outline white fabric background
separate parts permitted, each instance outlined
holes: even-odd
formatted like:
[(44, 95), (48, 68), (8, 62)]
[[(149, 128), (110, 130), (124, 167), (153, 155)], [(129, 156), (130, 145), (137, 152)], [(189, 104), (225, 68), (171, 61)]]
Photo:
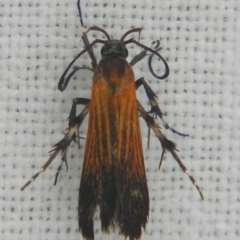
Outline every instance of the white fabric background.
[[(97, 25), (104, 28), (112, 36), (119, 38), (132, 27), (142, 27), (141, 42), (148, 45), (154, 40), (160, 39), (162, 48), (161, 54), (168, 62), (171, 72), (167, 80), (158, 82), (149, 72), (147, 58), (133, 68), (137, 78), (143, 76), (157, 94), (160, 106), (171, 126), (182, 132), (190, 134), (190, 137), (184, 138), (163, 129), (164, 134), (178, 145), (179, 155), (203, 191), (206, 199), (202, 202), (197, 191), (169, 153), (166, 155), (161, 170), (157, 170), (162, 147), (152, 133), (150, 149), (147, 149), (147, 127), (141, 119), (141, 126), (150, 198), (150, 210), (148, 223), (141, 239), (162, 239), (166, 240), (185, 239), (239, 239), (240, 191), (239, 129), (240, 103), (239, 64), (240, 58), (239, 43), (240, 37), (239, 0), (192, 1), (188, 0), (157, 0), (139, 1), (82, 0), (82, 10), (86, 27)], [(69, 170), (62, 169), (57, 186), (53, 186), (56, 170), (60, 162), (60, 157), (33, 183), (23, 193), (19, 190), (27, 180), (38, 171), (48, 158), (52, 145), (62, 139), (73, 97), (89, 97), (91, 92), (91, 71), (79, 71), (63, 94), (57, 90), (57, 83), (63, 71), (77, 53), (83, 49), (76, 0), (67, 1), (27, 0), (16, 1), (10, 0), (1, 0), (0, 7), (0, 83), (0, 187), (0, 240), (31, 239), (38, 240), (67, 239), (83, 239), (78, 231), (77, 214), (78, 191), (84, 152), (84, 140), (80, 142), (82, 147), (80, 151), (75, 144), (71, 146), (68, 156)], [(108, 236), (101, 233), (99, 221), (96, 214), (95, 225), (95, 239), (124, 239), (115, 232)], [(147, 101), (143, 89), (138, 90), (138, 99), (148, 108)], [(79, 66), (90, 64), (90, 58), (86, 54), (79, 62)], [(141, 50), (135, 46), (130, 52), (129, 60)], [(81, 135), (86, 137), (87, 119), (81, 129)], [(93, 40), (96, 36), (90, 33), (89, 38)], [(96, 51), (99, 57), (99, 46)]]

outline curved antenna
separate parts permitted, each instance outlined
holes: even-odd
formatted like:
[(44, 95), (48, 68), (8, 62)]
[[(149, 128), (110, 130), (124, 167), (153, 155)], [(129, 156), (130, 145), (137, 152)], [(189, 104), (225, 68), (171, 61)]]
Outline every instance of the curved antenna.
[[(149, 69), (152, 75), (156, 78), (162, 80), (168, 77), (169, 73), (169, 66), (167, 70), (166, 67), (164, 68), (166, 69), (165, 74), (161, 76), (158, 75), (153, 71), (152, 66), (152, 60), (155, 53), (154, 53), (150, 55), (148, 61), (148, 63)], [(161, 50), (161, 46), (159, 49), (158, 47), (155, 51), (157, 52)], [(160, 59), (163, 61), (164, 65), (165, 65), (165, 62), (167, 64), (163, 58)], [(164, 76), (166, 73), (167, 75), (165, 78)], [(161, 56), (160, 53), (159, 55)]]
[(81, 67), (79, 67), (75, 66), (74, 68), (73, 66), (73, 71), (70, 73), (68, 75), (65, 79), (65, 80), (62, 85), (61, 88), (62, 89), (58, 89), (63, 92), (67, 87), (70, 80), (76, 72), (83, 69), (84, 70), (88, 70), (93, 71), (93, 69), (85, 66)]
[[(133, 43), (139, 46), (152, 53), (150, 57), (149, 58), (149, 68), (152, 74), (155, 78), (163, 80), (164, 79), (168, 77), (170, 72), (169, 69), (169, 67), (167, 63), (164, 59), (157, 51), (150, 48), (144, 45), (133, 39), (128, 39), (130, 40), (124, 41), (125, 45), (130, 44), (128, 43)], [(152, 66), (151, 64), (153, 55), (157, 55), (160, 58), (164, 65), (165, 69), (165, 73), (163, 75), (159, 76), (153, 71)], [(158, 50), (160, 50), (159, 48)]]
[[(88, 38), (86, 34), (86, 31), (83, 24), (83, 19), (81, 10), (80, 1), (80, 0), (77, 1), (77, 6), (79, 14), (80, 23), (82, 28), (82, 39), (84, 43), (85, 46), (89, 46), (90, 44)], [(89, 49), (88, 53), (92, 61), (92, 65), (94, 69), (95, 68), (97, 64), (97, 61), (94, 54), (93, 49)], [(66, 86), (67, 86), (68, 83), (70, 79), (69, 79), (67, 83), (66, 82)], [(63, 91), (66, 87), (62, 90)]]
[(69, 70), (74, 63), (77, 59), (91, 48), (97, 43), (100, 43), (105, 44), (106, 41), (104, 40), (99, 39), (95, 39), (92, 43), (83, 50), (73, 59), (65, 70), (60, 79), (58, 85), (58, 89), (61, 91), (63, 91), (66, 84), (65, 82), (66, 82), (65, 78)]
[(140, 37), (142, 29), (140, 28), (135, 28), (133, 29), (132, 29), (128, 31), (124, 34), (120, 40), (120, 41), (124, 41), (124, 40), (126, 37), (128, 35), (135, 32), (139, 32), (139, 40), (140, 38)]
[(109, 35), (105, 30), (101, 28), (96, 26), (93, 26), (89, 28), (86, 32), (87, 33), (91, 30), (99, 31), (103, 33), (109, 41), (110, 40), (111, 40)]

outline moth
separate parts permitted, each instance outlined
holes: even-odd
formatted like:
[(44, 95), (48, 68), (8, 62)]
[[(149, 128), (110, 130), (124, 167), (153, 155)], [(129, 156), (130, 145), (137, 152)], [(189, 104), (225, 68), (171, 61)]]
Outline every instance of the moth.
[[(64, 91), (73, 75), (79, 70), (88, 68), (75, 66), (75, 61), (85, 53), (90, 55), (93, 73), (92, 82), (92, 93), (90, 99), (82, 98), (74, 98), (69, 117), (69, 126), (66, 134), (62, 140), (55, 145), (51, 156), (38, 173), (33, 176), (20, 190), (23, 190), (45, 170), (60, 152), (62, 162), (57, 171), (55, 179), (55, 185), (63, 164), (67, 165), (67, 152), (71, 142), (79, 142), (79, 129), (85, 117), (89, 114), (89, 118), (84, 159), (79, 192), (78, 217), (79, 229), (84, 239), (89, 240), (94, 240), (94, 227), (93, 217), (98, 206), (100, 212), (101, 228), (105, 234), (117, 228), (120, 234), (131, 240), (140, 239), (142, 232), (146, 225), (149, 213), (149, 196), (144, 161), (139, 121), (139, 115), (144, 119), (148, 127), (153, 131), (160, 142), (163, 149), (159, 165), (159, 169), (165, 153), (170, 152), (181, 168), (188, 176), (199, 192), (202, 199), (203, 195), (195, 180), (188, 172), (186, 168), (176, 153), (176, 145), (165, 137), (156, 123), (152, 114), (160, 118), (165, 128), (182, 136), (188, 136), (171, 128), (165, 121), (157, 102), (157, 96), (143, 78), (136, 80), (132, 67), (150, 53), (148, 63), (150, 71), (156, 79), (166, 79), (169, 74), (169, 68), (165, 60), (159, 53), (159, 42), (152, 48), (144, 45), (128, 36), (134, 33), (141, 33), (141, 28), (135, 28), (128, 31), (118, 40), (111, 39), (108, 33), (102, 28), (94, 26), (83, 32), (82, 37), (85, 47), (70, 63), (59, 80), (58, 89)], [(136, 90), (143, 86), (151, 106), (151, 110), (147, 112), (136, 98)], [(165, 71), (160, 77), (152, 70), (152, 61), (154, 55), (161, 59)], [(129, 63), (126, 59), (128, 55), (127, 45), (134, 44), (144, 49)], [(91, 44), (86, 34), (90, 31), (100, 31), (106, 39), (95, 39)], [(101, 61), (97, 61), (92, 48), (96, 44), (102, 44), (101, 55)], [(83, 23), (80, 5), (80, 0), (77, 3), (82, 28)], [(84, 105), (82, 112), (77, 116), (77, 105)]]

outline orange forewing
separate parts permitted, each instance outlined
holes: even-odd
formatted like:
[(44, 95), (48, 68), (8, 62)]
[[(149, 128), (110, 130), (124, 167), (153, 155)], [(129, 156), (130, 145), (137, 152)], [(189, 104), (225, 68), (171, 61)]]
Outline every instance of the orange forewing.
[(89, 114), (89, 121), (84, 161), (79, 196), (79, 226), (82, 233), (87, 239), (93, 237), (93, 215), (97, 206), (100, 206), (100, 215), (103, 231), (108, 232), (110, 227), (117, 225), (124, 236), (129, 236), (130, 232), (134, 232), (134, 236), (140, 237), (141, 233), (141, 227), (145, 227), (147, 221), (149, 206), (149, 200), (143, 156), (142, 146), (135, 89), (135, 81), (134, 74), (130, 65), (124, 60), (117, 58), (110, 59), (100, 61), (93, 78), (93, 83)]

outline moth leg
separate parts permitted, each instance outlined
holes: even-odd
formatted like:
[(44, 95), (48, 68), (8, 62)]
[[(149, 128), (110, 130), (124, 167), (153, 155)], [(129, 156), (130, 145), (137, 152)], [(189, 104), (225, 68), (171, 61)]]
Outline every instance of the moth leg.
[(70, 113), (68, 118), (69, 122), (68, 124), (69, 126), (70, 127), (75, 124), (76, 121), (78, 121), (78, 117), (76, 117), (77, 104), (78, 105), (83, 105), (87, 106), (90, 102), (90, 99), (84, 98), (76, 98), (74, 99), (73, 100), (73, 101)]
[[(80, 22), (82, 29), (82, 39), (86, 49), (87, 48), (89, 48), (87, 52), (91, 59), (92, 68), (86, 67), (87, 66), (80, 67), (74, 66), (73, 65), (72, 70), (67, 76), (67, 72), (66, 74), (65, 73), (63, 78), (61, 77), (58, 84), (58, 89), (63, 92), (67, 87), (67, 86), (74, 74), (78, 71), (82, 69), (87, 69), (93, 72), (97, 65), (97, 61), (96, 59), (92, 48), (90, 48), (90, 44), (89, 40), (87, 36), (87, 32), (83, 25), (82, 12), (81, 14), (80, 0), (78, 0), (77, 5), (78, 10), (79, 14)], [(68, 69), (72, 64), (71, 62), (67, 68)], [(65, 77), (66, 76), (66, 79)]]
[[(78, 0), (77, 5), (78, 11), (79, 13), (80, 23), (82, 27), (82, 33), (83, 31), (82, 38), (82, 39), (86, 48), (90, 45), (90, 43), (87, 36), (87, 32), (84, 27), (82, 15), (81, 11), (80, 0)], [(91, 63), (93, 68), (95, 69), (97, 65), (97, 61), (96, 59), (92, 48), (91, 48), (87, 51), (90, 57), (92, 62)]]
[[(68, 124), (69, 128), (72, 126), (74, 126), (78, 120), (77, 116), (76, 118), (77, 105), (88, 105), (90, 103), (90, 99), (82, 98), (77, 98), (73, 99), (73, 101), (70, 113), (68, 119), (69, 120)], [(73, 141), (78, 143), (78, 147), (80, 150), (80, 143), (79, 139), (80, 141), (79, 132), (79, 127), (77, 131), (77, 135), (76, 137), (76, 132), (73, 136), (72, 139)]]
[[(89, 50), (87, 51), (90, 58), (91, 58), (91, 62), (93, 69), (95, 69), (97, 65), (97, 61), (96, 59), (92, 48), (89, 48), (91, 49), (87, 49)], [(82, 28), (82, 33), (83, 31), (82, 38), (83, 42), (84, 42), (85, 47), (87, 47), (91, 44), (90, 43), (88, 39), (87, 34), (84, 28)]]
[(149, 51), (146, 50), (141, 51), (138, 55), (137, 55), (133, 58), (129, 64), (132, 66), (133, 66), (137, 63), (139, 62), (148, 55), (147, 52)]
[(182, 162), (181, 160), (176, 153), (177, 149), (176, 148), (176, 144), (169, 140), (164, 136), (155, 122), (153, 117), (148, 114), (139, 102), (138, 103), (138, 110), (143, 118), (147, 124), (149, 128), (151, 128), (157, 137), (161, 144), (163, 151), (160, 161), (159, 167), (160, 169), (161, 165), (164, 155), (166, 151), (169, 151), (177, 162), (185, 174), (187, 174), (193, 184), (197, 189), (203, 201), (204, 199), (204, 197), (202, 192), (200, 188), (194, 178), (189, 174), (188, 170)]
[[(52, 153), (52, 154), (45, 164), (42, 167), (39, 172), (34, 175), (21, 189), (22, 192), (30, 183), (31, 183), (43, 172), (44, 172), (51, 163), (59, 153), (60, 152), (61, 152), (62, 158), (62, 163), (65, 163), (67, 167), (67, 159), (66, 157), (68, 148), (71, 142), (76, 131), (78, 130), (89, 111), (89, 104), (86, 104), (86, 105), (82, 111), (79, 115), (75, 117), (74, 124), (72, 123), (71, 127), (70, 125), (67, 132), (62, 140), (53, 146), (55, 147), (49, 152)], [(57, 179), (61, 166), (60, 166), (56, 174), (55, 181), (54, 183), (56, 184)]]
[[(76, 116), (77, 105), (89, 105), (90, 101), (90, 99), (82, 98), (75, 98), (74, 100), (73, 98), (73, 103), (71, 109), (68, 119), (69, 121), (68, 126), (70, 127), (67, 129), (73, 128), (71, 127), (75, 128), (75, 125), (78, 124), (79, 120), (79, 116)], [(66, 151), (62, 152), (62, 156), (61, 163), (57, 170), (57, 172), (55, 178), (54, 185), (56, 185), (58, 177), (62, 167), (63, 163), (65, 163), (66, 167), (67, 171), (68, 170), (67, 157), (67, 148)], [(78, 149), (80, 149), (80, 145), (79, 126), (72, 136), (72, 137), (68, 145), (69, 146), (71, 141), (79, 143), (78, 144)]]
[[(144, 50), (142, 51), (131, 60), (130, 65), (133, 66), (139, 62), (144, 58), (149, 55), (147, 50)], [(160, 44), (160, 42), (158, 39), (157, 41), (153, 41), (150, 47), (151, 48), (153, 48), (153, 45), (156, 44), (156, 46), (154, 46), (154, 49), (156, 49), (156, 51), (161, 50), (159, 49), (158, 48)]]
[[(60, 91), (64, 91), (68, 84), (71, 78), (78, 70), (83, 69), (88, 69), (92, 71), (96, 68), (97, 64), (97, 60), (96, 59), (92, 48), (89, 48), (87, 51), (90, 57), (92, 62), (91, 62), (93, 69), (88, 67), (82, 66), (84, 67), (73, 67), (73, 71), (69, 74), (68, 75), (65, 81), (65, 75), (67, 74), (64, 74), (64, 78), (61, 77), (58, 84), (58, 88)], [(90, 43), (87, 36), (87, 32), (85, 28), (84, 28), (82, 15), (81, 11), (80, 0), (78, 0), (77, 5), (78, 10), (79, 14), (80, 23), (82, 28), (82, 37), (85, 47), (86, 48), (90, 47), (91, 44)], [(67, 68), (67, 70), (69, 66), (73, 64), (71, 62)]]
[(148, 112), (152, 114), (153, 114), (154, 117), (158, 116), (162, 122), (165, 128), (170, 130), (174, 133), (184, 137), (189, 136), (188, 134), (181, 133), (169, 126), (167, 122), (165, 120), (163, 116), (163, 114), (161, 110), (158, 105), (157, 101), (157, 97), (156, 95), (151, 88), (144, 79), (145, 78), (139, 78), (135, 83), (136, 87), (136, 91), (140, 86), (143, 86), (147, 96), (150, 102), (151, 108), (152, 109)]

